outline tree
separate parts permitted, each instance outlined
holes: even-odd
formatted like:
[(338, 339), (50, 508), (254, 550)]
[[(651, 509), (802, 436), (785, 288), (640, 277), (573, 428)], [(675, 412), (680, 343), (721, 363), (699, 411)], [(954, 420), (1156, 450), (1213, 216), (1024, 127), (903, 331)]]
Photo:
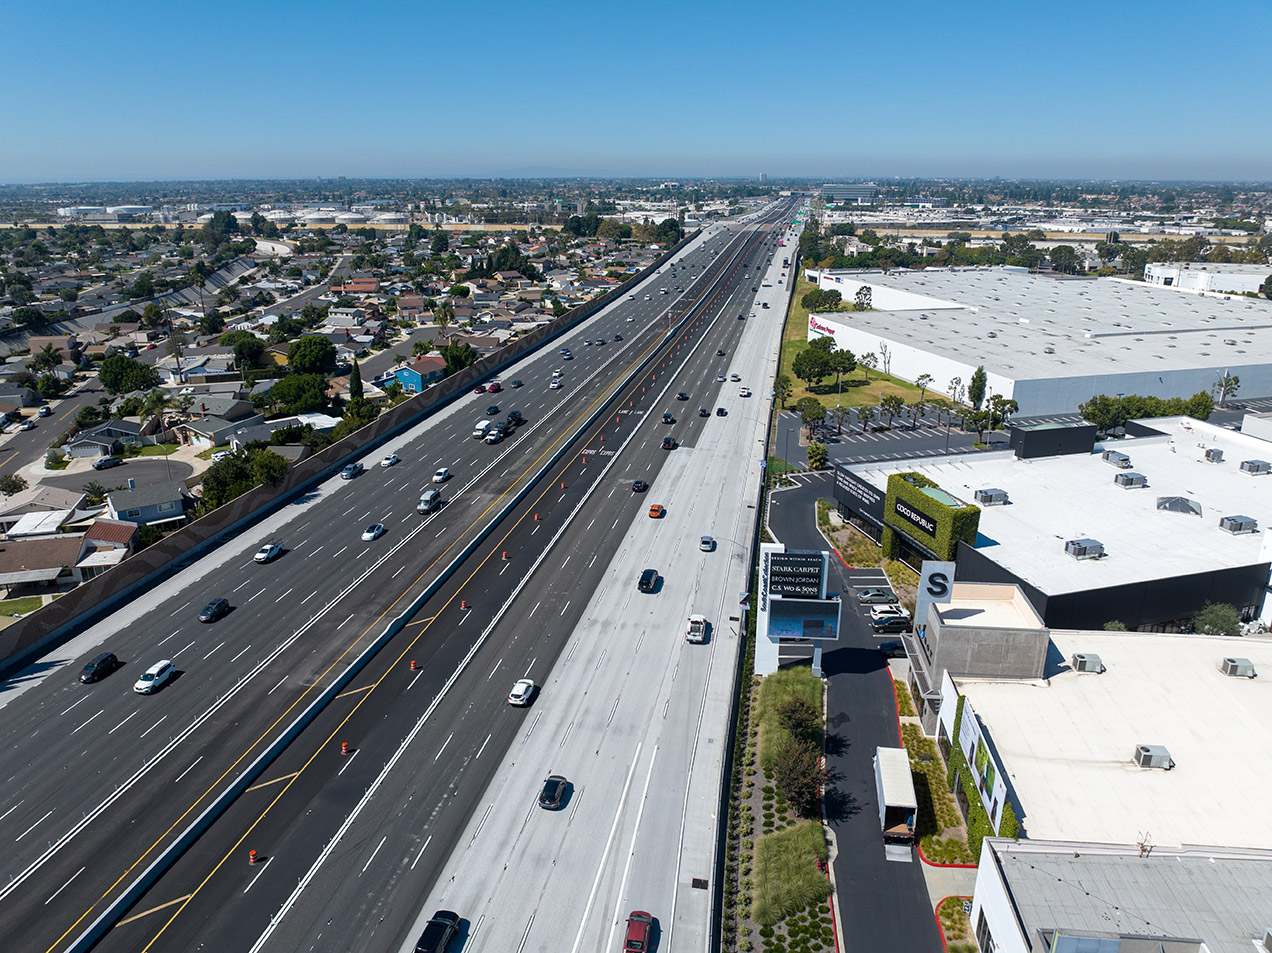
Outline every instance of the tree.
[(444, 255), (449, 249), (449, 236), (445, 230), (438, 226), (433, 230), (430, 240), (430, 251), (435, 255)]
[(801, 305), (810, 312), (831, 312), (839, 310), (842, 298), (841, 292), (837, 290), (825, 290), (814, 288), (805, 294), (801, 299)]
[(907, 406), (907, 411), (911, 419), (912, 429), (917, 429), (917, 424), (927, 409), (927, 403), (921, 399), (917, 399)]
[(1071, 245), (1059, 245), (1052, 248), (1049, 255), (1053, 270), (1067, 274), (1076, 274), (1079, 269), (1079, 262), (1077, 252)]
[(829, 457), (828, 449), (825, 444), (818, 442), (810, 442), (806, 448), (806, 454), (810, 468), (814, 470), (824, 469), (828, 463)]
[(444, 332), (454, 320), (454, 307), (448, 302), (443, 302), (433, 310), (433, 318), (434, 324)]
[(453, 341), (438, 352), (444, 358), (447, 376), (474, 364), (480, 358), (480, 354), (466, 342)]
[(979, 410), (984, 399), (987, 387), (987, 375), (982, 364), (973, 373), (968, 388), (968, 399), (974, 409)]
[(1127, 419), (1123, 403), (1120, 399), (1106, 395), (1095, 395), (1087, 401), (1081, 404), (1078, 409), (1080, 416), (1086, 421), (1095, 425), (1099, 431), (1106, 433), (1124, 425)]
[(111, 394), (127, 393), (140, 390), (148, 390), (159, 385), (160, 379), (158, 371), (153, 367), (122, 355), (113, 355), (103, 360), (99, 368), (99, 378), (104, 388)]
[(872, 310), (872, 291), (871, 286), (863, 284), (857, 290), (854, 297), (854, 310), (858, 312)]
[(37, 327), (49, 322), (46, 314), (38, 308), (29, 305), (15, 308), (12, 315), (15, 324), (32, 327)]
[(836, 422), (836, 434), (837, 436), (842, 434), (844, 420), (850, 420), (852, 415), (852, 408), (837, 405), (837, 406), (829, 409), (828, 414), (832, 420)]
[(808, 427), (808, 434), (811, 440), (813, 433), (813, 428), (823, 423), (825, 416), (825, 407), (814, 397), (803, 397), (796, 403), (795, 408), (804, 426)]
[(301, 374), (311, 374), (320, 373), (334, 367), (336, 363), (336, 349), (333, 343), (323, 336), (310, 335), (301, 338), (292, 343), (288, 350), (288, 362), (294, 371)]
[(209, 336), (219, 334), (224, 330), (225, 324), (224, 318), (220, 315), (216, 313), (202, 315), (197, 321), (199, 327), (202, 333)]
[(1272, 274), (1260, 284), (1259, 292), (1266, 298), (1272, 299)]
[(865, 370), (865, 381), (868, 385), (869, 377), (869, 371), (878, 367), (878, 356), (873, 352), (867, 352), (861, 356), (857, 363)]
[(162, 310), (157, 303), (151, 302), (143, 310), (141, 320), (143, 327), (153, 330), (159, 327), (164, 322), (164, 315)]
[(797, 355), (792, 363), (792, 373), (799, 379), (806, 382), (810, 389), (831, 373), (831, 358), (824, 348), (814, 348), (810, 346)]
[(991, 413), (986, 410), (973, 410), (964, 414), (964, 428), (977, 433), (977, 443), (984, 443), (984, 432), (991, 427)]
[(142, 271), (136, 278), (128, 292), (128, 297), (134, 300), (153, 298), (155, 291), (152, 277), (149, 271)]
[(895, 416), (903, 412), (905, 406), (905, 402), (901, 396), (894, 394), (890, 394), (884, 396), (881, 400), (880, 405), (881, 413), (887, 416), (886, 429), (891, 429), (892, 423)]
[(876, 411), (874, 407), (868, 406), (862, 406), (857, 409), (857, 420), (863, 434), (865, 434), (874, 421), (876, 416)]
[(779, 724), (799, 743), (820, 747), (823, 732), (823, 721), (820, 706), (815, 706), (799, 695), (791, 695), (779, 705), (776, 714)]
[(918, 402), (922, 403), (925, 399), (926, 391), (933, 383), (934, 379), (930, 374), (924, 373), (917, 376), (914, 382), (920, 389), (920, 396)]
[(956, 376), (952, 378), (948, 385), (949, 389), (948, 392), (952, 400), (956, 403), (961, 403), (963, 390), (961, 377)]
[(349, 392), (351, 404), (364, 401), (364, 389), (359, 364), (354, 360), (349, 376)]
[(778, 400), (780, 408), (785, 409), (785, 404), (791, 395), (793, 386), (789, 375), (783, 374), (778, 374), (775, 380), (773, 388), (775, 398)]
[(1196, 633), (1208, 635), (1237, 636), (1242, 635), (1242, 623), (1238, 612), (1234, 606), (1224, 603), (1207, 603), (1193, 618), (1193, 628)]
[(218, 340), (219, 345), (233, 348), (236, 365), (241, 371), (255, 366), (257, 361), (267, 348), (264, 341), (247, 331), (240, 330), (223, 334)]
[(294, 414), (318, 412), (326, 408), (328, 404), (326, 379), (321, 374), (298, 374), (292, 373), (275, 382), (270, 389), (270, 397), (282, 410), (285, 414)]
[(1018, 402), (1013, 399), (1004, 397), (1000, 395), (994, 395), (990, 400), (988, 408), (991, 416), (990, 429), (999, 429), (1006, 423), (1010, 416), (1019, 410)]
[(834, 350), (830, 355), (830, 367), (836, 378), (836, 387), (841, 387), (843, 375), (852, 372), (857, 366), (857, 360), (851, 351), (845, 350)]
[(40, 395), (47, 400), (61, 396), (71, 386), (69, 382), (51, 373), (45, 373), (39, 377), (36, 388)]
[(93, 505), (99, 505), (104, 503), (108, 491), (102, 484), (96, 481), (91, 481), (82, 487), (87, 502)]
[(824, 771), (818, 751), (813, 745), (802, 743), (792, 743), (780, 752), (774, 765), (774, 781), (780, 796), (803, 817), (814, 817), (818, 809), (821, 788), (824, 782)]
[(50, 369), (61, 363), (61, 348), (51, 343), (42, 347), (39, 352), (32, 356), (28, 365), (36, 371)]
[(25, 478), (17, 474), (5, 474), (0, 476), (0, 494), (9, 497), (24, 490), (28, 487), (28, 483)]
[(1125, 623), (1119, 620), (1110, 620), (1103, 625), (1103, 631), (1127, 631), (1127, 627)]
[(1233, 396), (1238, 392), (1240, 385), (1240, 378), (1236, 375), (1231, 375), (1225, 370), (1218, 378), (1213, 388), (1218, 398), (1218, 407), (1223, 408), (1228, 397)]
[(77, 301), (79, 293), (77, 289), (67, 287), (69, 288), (64, 288), (59, 291), (59, 298), (65, 303), (73, 303)]

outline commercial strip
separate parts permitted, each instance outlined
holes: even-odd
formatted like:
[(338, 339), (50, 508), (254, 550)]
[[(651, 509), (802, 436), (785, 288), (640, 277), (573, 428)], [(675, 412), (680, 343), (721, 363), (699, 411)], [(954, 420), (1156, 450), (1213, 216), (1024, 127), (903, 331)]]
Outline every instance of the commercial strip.
[(1016, 399), (1021, 416), (1070, 413), (1095, 394), (1136, 394), (1166, 398), (1210, 391), (1222, 374), (1239, 376), (1242, 396), (1272, 395), (1272, 302), (1242, 297), (1180, 295), (1170, 288), (1114, 279), (1082, 279), (1029, 273), (1022, 268), (1004, 267), (884, 272), (809, 270), (804, 274), (824, 290), (840, 290), (844, 301), (852, 303), (861, 287), (870, 288), (872, 310), (812, 314), (809, 319), (808, 339), (826, 336), (856, 355), (875, 353), (881, 371), (911, 381), (926, 373), (934, 380), (928, 391), (949, 395), (951, 381), (957, 377), (965, 389), (977, 367), (985, 367), (989, 394)]

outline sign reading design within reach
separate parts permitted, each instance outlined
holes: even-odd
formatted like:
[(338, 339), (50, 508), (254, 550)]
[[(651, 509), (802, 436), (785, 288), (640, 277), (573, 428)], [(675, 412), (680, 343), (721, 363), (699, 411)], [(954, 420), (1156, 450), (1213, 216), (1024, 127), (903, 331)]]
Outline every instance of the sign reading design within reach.
[(934, 538), (936, 534), (936, 524), (934, 520), (917, 510), (909, 504), (897, 498), (894, 502), (894, 510), (897, 515), (927, 535)]
[(826, 562), (826, 554), (819, 552), (788, 552), (770, 554), (766, 590), (771, 594), (793, 597), (814, 598), (825, 597), (824, 585)]

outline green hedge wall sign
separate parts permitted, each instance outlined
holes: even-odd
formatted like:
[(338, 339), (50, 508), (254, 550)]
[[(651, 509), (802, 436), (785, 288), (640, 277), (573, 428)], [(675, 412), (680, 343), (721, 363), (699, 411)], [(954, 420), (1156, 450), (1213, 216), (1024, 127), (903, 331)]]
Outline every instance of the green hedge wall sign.
[(889, 476), (885, 501), (883, 544), (887, 556), (895, 557), (899, 548), (895, 533), (899, 532), (913, 540), (942, 560), (954, 560), (959, 540), (974, 544), (979, 524), (980, 508), (956, 498), (940, 489), (936, 483), (919, 473), (902, 473)]

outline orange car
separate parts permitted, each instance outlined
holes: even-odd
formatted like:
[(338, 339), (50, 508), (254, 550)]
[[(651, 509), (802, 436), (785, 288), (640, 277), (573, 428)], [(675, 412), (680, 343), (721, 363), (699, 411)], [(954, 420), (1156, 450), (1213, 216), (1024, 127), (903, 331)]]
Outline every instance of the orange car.
[(654, 504), (650, 506), (649, 513), (649, 517), (656, 519), (663, 517), (665, 514), (665, 509), (663, 505), (659, 504)]

